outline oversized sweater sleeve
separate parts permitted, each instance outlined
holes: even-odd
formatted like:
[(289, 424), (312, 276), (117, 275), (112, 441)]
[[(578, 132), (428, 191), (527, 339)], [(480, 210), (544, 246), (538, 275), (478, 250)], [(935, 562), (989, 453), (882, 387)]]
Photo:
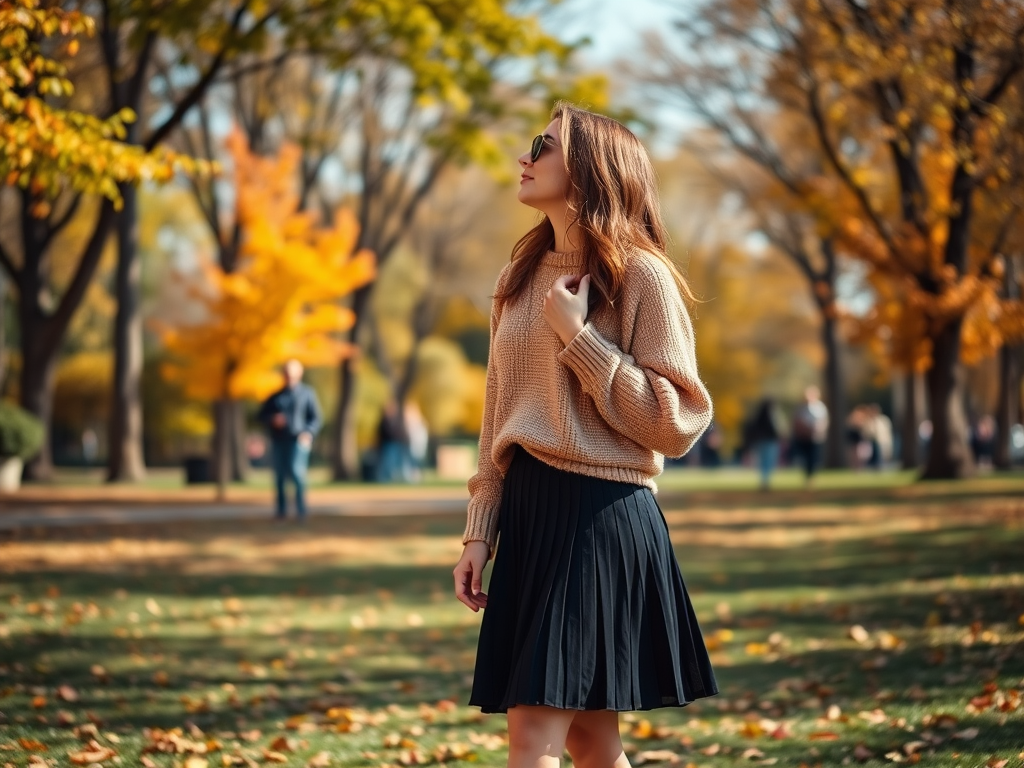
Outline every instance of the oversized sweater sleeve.
[[(495, 347), (495, 336), (501, 314), (499, 306), (496, 302), (492, 308), (490, 320), (490, 342), (486, 380), (485, 401), (479, 444), (477, 473), (468, 481), (470, 498), (463, 543), (476, 540), (483, 541), (488, 544), (492, 556), (496, 544), (503, 480), (503, 475), (494, 462), (492, 456), (493, 431), (497, 393), (497, 357)], [(496, 285), (496, 293), (503, 287), (508, 266), (499, 275)]]
[(559, 354), (559, 359), (574, 371), (583, 389), (593, 400), (598, 411), (609, 426), (643, 447), (670, 457), (683, 456), (711, 423), (712, 401), (698, 374), (692, 323), (668, 267), (651, 256), (636, 256), (630, 265), (629, 285), (623, 293), (621, 312), (634, 313), (633, 336), (629, 354), (607, 340), (588, 322)]

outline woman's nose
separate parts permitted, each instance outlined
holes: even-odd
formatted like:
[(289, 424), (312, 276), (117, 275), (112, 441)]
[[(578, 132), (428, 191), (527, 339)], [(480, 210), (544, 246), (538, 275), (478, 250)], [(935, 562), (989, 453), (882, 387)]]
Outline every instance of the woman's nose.
[(528, 167), (528, 166), (533, 164), (529, 154), (525, 153), (518, 158), (519, 164), (524, 168)]

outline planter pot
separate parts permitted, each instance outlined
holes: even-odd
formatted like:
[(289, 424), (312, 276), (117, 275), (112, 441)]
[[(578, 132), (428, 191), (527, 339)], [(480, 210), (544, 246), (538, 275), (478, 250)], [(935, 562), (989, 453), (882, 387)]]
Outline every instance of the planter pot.
[(11, 493), (18, 491), (20, 487), (23, 467), (23, 460), (19, 457), (0, 457), (0, 492)]

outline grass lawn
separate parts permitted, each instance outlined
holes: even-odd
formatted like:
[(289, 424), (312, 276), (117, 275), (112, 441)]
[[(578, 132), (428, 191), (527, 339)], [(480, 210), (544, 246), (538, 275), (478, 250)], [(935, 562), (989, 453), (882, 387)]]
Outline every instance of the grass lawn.
[[(62, 530), (45, 538), (17, 538), (0, 544), (0, 765), (257, 766), (504, 765), (505, 720), (466, 707), (479, 619), (451, 597), (451, 569), (460, 551), (461, 518), (315, 518), (306, 527), (234, 522)], [(1015, 768), (1024, 762), (1024, 507), (1018, 484), (985, 486), (985, 492), (917, 494), (876, 484), (864, 498), (828, 490), (769, 494), (756, 504), (732, 505), (713, 495), (678, 494), (670, 481), (662, 500), (684, 574), (711, 650), (722, 694), (687, 707), (622, 716), (624, 738), (634, 764), (815, 766), (913, 764), (967, 768)]]

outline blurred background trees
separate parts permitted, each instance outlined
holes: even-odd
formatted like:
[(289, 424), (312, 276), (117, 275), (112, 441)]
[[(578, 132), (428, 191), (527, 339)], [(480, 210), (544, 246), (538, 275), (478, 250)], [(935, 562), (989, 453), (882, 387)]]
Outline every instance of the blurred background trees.
[[(827, 454), (831, 467), (848, 463), (845, 416), (857, 402), (878, 401), (899, 421), (903, 464), (934, 478), (971, 473), (970, 425), (988, 415), (998, 424), (995, 464), (1009, 467), (1009, 430), (1020, 421), (1024, 173), (1024, 9), (1009, 0), (859, 3), (855, 0), (695, 0), (664, 11), (674, 21), (621, 60), (587, 58), (587, 26), (595, 0), (437, 0), (309, 3), (302, 0), (55, 3), (21, 0), (0, 4), (1, 187), (0, 204), (0, 392), (47, 422), (44, 451), (27, 468), (29, 478), (50, 477), (54, 451), (61, 463), (104, 464), (110, 480), (138, 480), (148, 463), (175, 463), (185, 454), (209, 452), (219, 480), (244, 478), (254, 387), (229, 384), (239, 360), (228, 339), (248, 337), (250, 347), (297, 306), (316, 328), (263, 344), (243, 380), (266, 383), (283, 356), (304, 354), (332, 425), (316, 449), (337, 480), (359, 478), (384, 403), (415, 401), (435, 439), (472, 437), (479, 427), (490, 291), (511, 246), (535, 218), (514, 200), (515, 160), (558, 96), (626, 116), (654, 147), (677, 259), (702, 300), (694, 309), (702, 371), (717, 402), (716, 430), (727, 453), (741, 446), (744, 421), (765, 394), (792, 405), (807, 384), (821, 384), (832, 415)], [(285, 275), (317, 274), (318, 299), (293, 297), (294, 305), (256, 297), (287, 291)], [(373, 251), (376, 267), (352, 281), (331, 270), (354, 252)], [(280, 187), (275, 203), (256, 203), (257, 176)], [(284, 256), (294, 243), (308, 249), (292, 262)]]

